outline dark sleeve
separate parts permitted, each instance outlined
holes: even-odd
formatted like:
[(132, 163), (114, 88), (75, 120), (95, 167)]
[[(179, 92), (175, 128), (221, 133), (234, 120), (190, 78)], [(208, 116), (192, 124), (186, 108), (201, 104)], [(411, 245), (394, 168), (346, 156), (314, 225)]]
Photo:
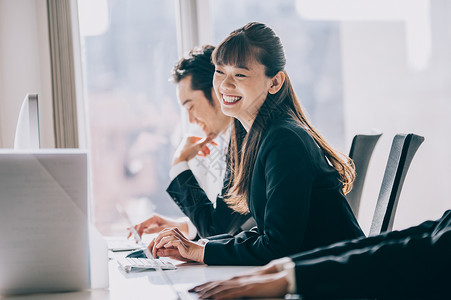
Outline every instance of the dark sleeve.
[(380, 243), (391, 240), (400, 240), (409, 237), (416, 236), (420, 236), (424, 234), (431, 234), (434, 229), (437, 225), (439, 221), (427, 221), (417, 226), (400, 231), (387, 232), (382, 234), (365, 238), (366, 237), (339, 242), (328, 246), (318, 248), (290, 256), (290, 257), (294, 262), (303, 260), (321, 258), (327, 256), (335, 255), (336, 256), (341, 255), (351, 250), (364, 248), (365, 247), (371, 247)]
[(198, 230), (198, 234), (204, 238), (210, 236), (221, 234), (233, 234), (239, 231), (242, 224), (248, 220), (250, 216), (240, 214), (232, 210), (224, 201), (223, 197), (219, 194), (216, 200), (216, 207), (214, 207), (212, 202), (208, 198), (205, 192), (200, 186), (191, 170), (186, 170), (177, 176), (170, 184), (167, 191), (171, 197), (180, 208), (184, 214), (188, 217)]
[[(211, 265), (263, 265), (274, 259), (300, 252), (308, 220), (311, 194), (315, 171), (310, 159), (310, 149), (292, 132), (288, 130), (277, 130), (266, 139), (262, 144), (252, 176), (251, 191), (251, 201), (248, 208), (260, 211), (264, 221), (258, 232), (253, 232), (237, 237), (233, 240), (219, 241), (212, 241), (206, 244), (204, 262)], [(252, 201), (266, 201), (259, 203), (252, 203)], [(258, 194), (257, 189), (262, 193)]]
[[(357, 240), (349, 246), (347, 250), (341, 249), (337, 255), (325, 252), (319, 253), (315, 258), (312, 253), (302, 258), (301, 254), (295, 260), (296, 266), (295, 271), (297, 288), (298, 292), (304, 296), (317, 297), (382, 297), (393, 298), (418, 297), (426, 299), (449, 295), (449, 284), (451, 278), (451, 213), (449, 210), (438, 222), (429, 221), (417, 226), (414, 231), (405, 230), (411, 234), (399, 234), (377, 236), (372, 238)], [(425, 227), (422, 233), (421, 226)]]

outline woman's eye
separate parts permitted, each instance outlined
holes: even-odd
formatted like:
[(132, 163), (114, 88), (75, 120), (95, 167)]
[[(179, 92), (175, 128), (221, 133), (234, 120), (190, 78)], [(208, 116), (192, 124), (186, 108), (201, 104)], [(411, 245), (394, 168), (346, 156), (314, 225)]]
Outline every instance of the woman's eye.
[(192, 111), (194, 106), (190, 106), (188, 109), (188, 111)]
[(236, 74), (237, 77), (247, 77), (245, 75), (241, 74)]
[(219, 74), (223, 74), (223, 72), (219, 70), (215, 70), (216, 73)]

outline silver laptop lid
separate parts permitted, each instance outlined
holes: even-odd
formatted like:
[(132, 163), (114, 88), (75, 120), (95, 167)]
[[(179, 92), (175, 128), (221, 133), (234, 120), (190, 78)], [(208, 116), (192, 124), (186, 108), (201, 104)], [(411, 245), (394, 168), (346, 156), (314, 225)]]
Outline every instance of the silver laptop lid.
[(9, 294), (56, 291), (68, 291), (86, 289), (90, 287), (89, 252), (89, 244), (87, 210), (88, 197), (87, 182), (87, 152), (79, 150), (71, 150), (56, 149), (52, 150), (40, 150), (32, 152), (0, 150), (0, 294)]

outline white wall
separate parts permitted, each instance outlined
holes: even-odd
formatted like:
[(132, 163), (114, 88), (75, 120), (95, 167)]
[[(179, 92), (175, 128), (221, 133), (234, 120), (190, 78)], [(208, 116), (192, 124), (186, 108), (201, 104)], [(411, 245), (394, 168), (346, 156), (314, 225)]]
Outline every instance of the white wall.
[(341, 22), (342, 44), (345, 111), (347, 144), (350, 144), (352, 136), (357, 133), (367, 132), (371, 129), (376, 128), (383, 132), (370, 163), (360, 209), (359, 219), (364, 230), (368, 232), (370, 225), (392, 140), (396, 133), (415, 133), (425, 137), (425, 141), (420, 147), (411, 164), (400, 198), (394, 228), (399, 229), (414, 225), (424, 220), (440, 217), (444, 210), (451, 208), (451, 197), (448, 190), (451, 185), (451, 21), (451, 2), (443, 1), (431, 1), (432, 49), (428, 67), (420, 71), (416, 71), (409, 65), (406, 57), (405, 24), (401, 22)]
[(21, 103), (27, 93), (38, 93), (40, 102), (41, 147), (48, 148), (54, 147), (52, 102), (51, 104), (51, 83), (50, 62), (46, 0), (0, 0), (0, 122), (0, 147), (7, 148), (13, 147), (15, 127)]

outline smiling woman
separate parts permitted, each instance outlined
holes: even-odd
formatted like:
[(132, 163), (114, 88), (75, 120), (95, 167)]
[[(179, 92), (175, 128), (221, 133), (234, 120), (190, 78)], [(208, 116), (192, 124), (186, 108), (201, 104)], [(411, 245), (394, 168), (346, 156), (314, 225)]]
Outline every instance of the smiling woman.
[(216, 68), (213, 85), (224, 113), (235, 117), (230, 151), (231, 163), (231, 182), (226, 201), (237, 213), (250, 213), (258, 225), (254, 229), (223, 239), (214, 237), (206, 242), (192, 242), (186, 239), (178, 229), (165, 229), (148, 245), (155, 256), (169, 256), (179, 259), (196, 261), (216, 265), (260, 265), (281, 257), (339, 241), (364, 236), (343, 194), (349, 191), (355, 176), (353, 165), (350, 159), (332, 148), (306, 119), (285, 70), (285, 55), (279, 38), (272, 29), (261, 23), (251, 23), (234, 31), (212, 53), (212, 60)]
[(266, 98), (268, 92), (272, 94), (276, 93), (281, 87), (285, 79), (285, 75), (282, 71), (273, 78), (265, 77), (265, 66), (255, 61), (250, 61), (246, 67), (236, 67), (232, 65), (223, 65), (217, 62), (217, 66), (214, 79), (214, 87), (220, 101), (222, 110), (225, 114), (234, 117), (240, 121), (248, 132), (251, 127), (259, 110)]

